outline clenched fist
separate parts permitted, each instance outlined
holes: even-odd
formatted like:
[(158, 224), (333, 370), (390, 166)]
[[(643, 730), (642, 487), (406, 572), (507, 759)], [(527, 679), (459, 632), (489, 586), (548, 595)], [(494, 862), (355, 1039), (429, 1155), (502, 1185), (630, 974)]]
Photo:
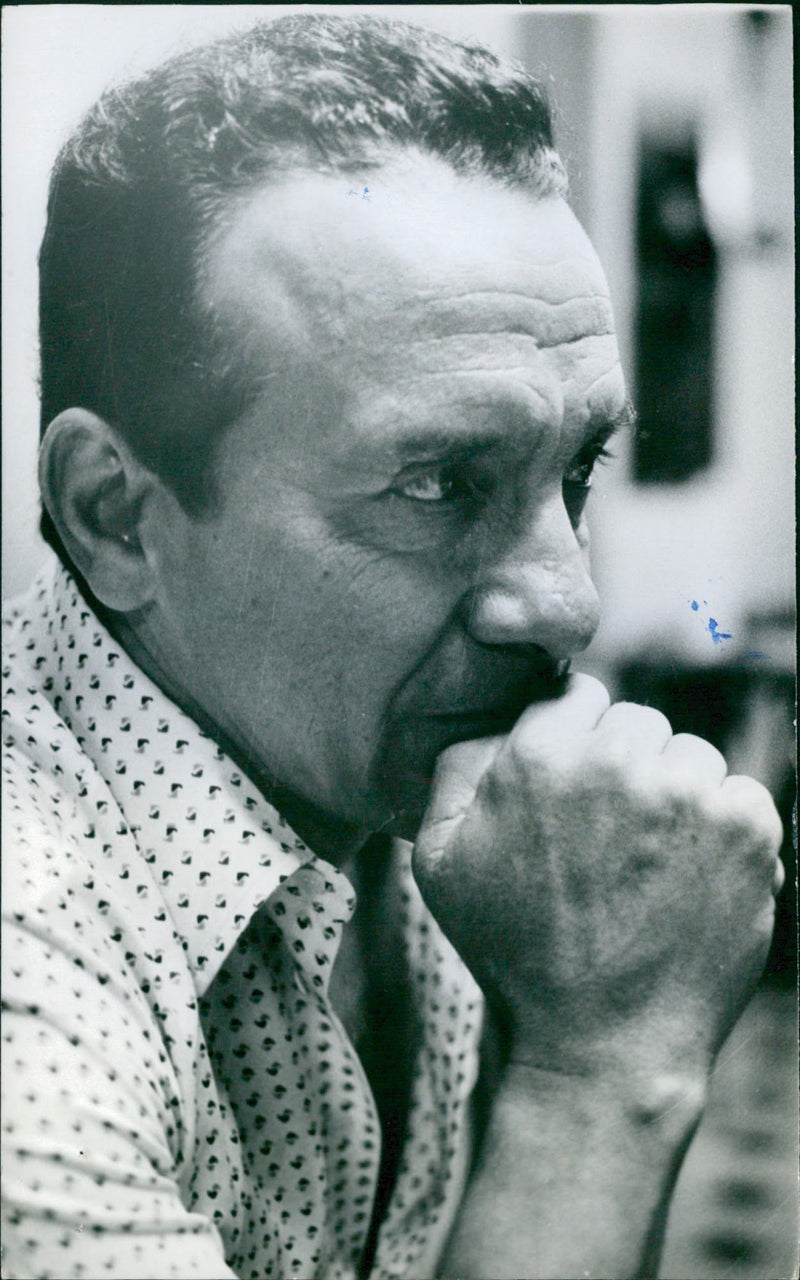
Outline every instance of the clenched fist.
[(673, 735), (668, 721), (657, 711), (622, 702), (611, 707), (605, 687), (588, 676), (573, 676), (563, 697), (528, 708), (509, 735), (451, 746), (439, 758), (431, 800), (414, 848), (414, 872), (425, 900), (507, 1026), (512, 1059), (548, 1069), (592, 1073), (625, 1065), (705, 1072), (759, 979), (771, 938), (775, 894), (782, 884), (780, 821), (768, 792), (751, 778), (728, 776), (724, 759), (709, 743), (687, 734)]

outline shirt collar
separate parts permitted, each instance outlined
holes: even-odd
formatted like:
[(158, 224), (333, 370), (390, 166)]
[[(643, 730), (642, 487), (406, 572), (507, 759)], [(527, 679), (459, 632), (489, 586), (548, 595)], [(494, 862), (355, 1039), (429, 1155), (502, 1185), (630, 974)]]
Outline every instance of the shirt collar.
[(355, 893), (343, 873), (314, 855), (227, 755), (141, 671), (102, 625), (63, 566), (55, 565), (40, 574), (31, 597), (47, 640), (45, 671), (39, 671), (49, 698), (110, 789), (160, 889), (182, 943), (200, 995), (204, 992), (258, 908), (270, 900), (269, 911), (290, 943), (297, 964), (307, 972), (316, 987), (326, 986), (343, 927), (355, 908)]

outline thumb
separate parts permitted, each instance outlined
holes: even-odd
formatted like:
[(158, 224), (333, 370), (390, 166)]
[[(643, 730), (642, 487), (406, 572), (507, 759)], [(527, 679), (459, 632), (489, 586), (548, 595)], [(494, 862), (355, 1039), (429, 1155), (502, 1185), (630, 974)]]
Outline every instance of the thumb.
[(480, 780), (492, 764), (506, 740), (504, 736), (493, 736), (455, 744), (441, 753), (437, 760), (429, 802), (422, 820), (415, 845), (415, 856), (437, 860), (457, 827), (472, 804)]

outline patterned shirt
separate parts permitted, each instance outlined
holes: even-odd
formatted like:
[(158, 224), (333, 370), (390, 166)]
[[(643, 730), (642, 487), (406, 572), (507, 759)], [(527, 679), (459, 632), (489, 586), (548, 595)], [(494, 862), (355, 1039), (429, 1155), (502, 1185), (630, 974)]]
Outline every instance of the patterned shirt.
[[(380, 1124), (363, 1067), (328, 999), (328, 979), (355, 897), (347, 877), (312, 853), (221, 750), (139, 670), (92, 613), (67, 573), (54, 564), (42, 573), (26, 599), (8, 611), (4, 675), (5, 840), (4, 849), (4, 1277), (14, 1278), (321, 1277), (355, 1277), (369, 1229), (381, 1153)], [(482, 1005), (477, 987), (425, 908), (411, 877), (408, 846), (397, 843), (391, 864), (398, 942), (405, 956), (418, 1027), (409, 1115), (396, 1181), (379, 1231), (373, 1276), (432, 1275), (463, 1192), (470, 1144), (470, 1096), (476, 1080)]]

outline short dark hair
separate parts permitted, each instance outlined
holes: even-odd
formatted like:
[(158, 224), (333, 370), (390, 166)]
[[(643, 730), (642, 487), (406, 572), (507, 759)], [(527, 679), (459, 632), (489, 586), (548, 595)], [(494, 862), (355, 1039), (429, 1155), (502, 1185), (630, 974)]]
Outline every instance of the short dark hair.
[[(51, 179), (47, 226), (40, 253), (41, 426), (72, 405), (89, 409), (116, 426), (137, 457), (167, 483), (187, 510), (203, 510), (212, 453), (225, 425), (235, 420), (246, 404), (247, 388), (196, 300), (196, 279), (204, 245), (233, 194), (297, 168), (350, 173), (382, 163), (393, 148), (415, 147), (444, 158), (458, 171), (483, 173), (543, 195), (564, 193), (566, 177), (553, 145), (549, 105), (541, 83), (520, 67), (502, 64), (491, 52), (406, 24), (367, 15), (298, 13), (188, 51), (102, 96), (61, 151)], [(45, 511), (41, 532), (69, 565), (56, 531)]]

